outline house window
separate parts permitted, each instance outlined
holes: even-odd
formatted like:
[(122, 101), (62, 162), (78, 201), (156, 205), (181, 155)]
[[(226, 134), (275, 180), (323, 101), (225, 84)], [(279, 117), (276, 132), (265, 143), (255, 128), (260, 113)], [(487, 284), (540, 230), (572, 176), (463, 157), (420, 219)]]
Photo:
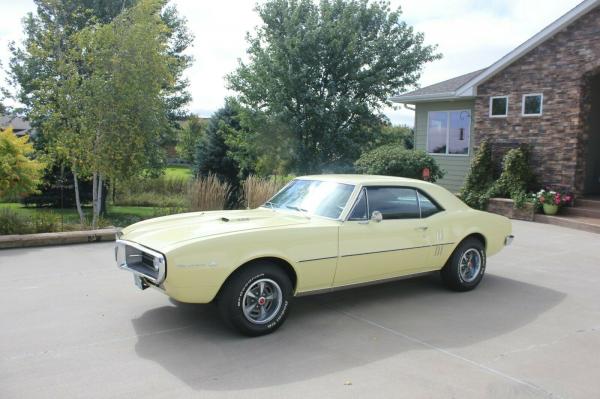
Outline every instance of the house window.
[(490, 117), (506, 117), (508, 112), (508, 96), (497, 96), (490, 98)]
[(428, 113), (427, 149), (428, 153), (433, 154), (456, 155), (469, 155), (471, 110), (458, 110), (456, 111), (433, 111)]
[(543, 94), (524, 94), (522, 102), (522, 116), (538, 116), (542, 115), (543, 105)]

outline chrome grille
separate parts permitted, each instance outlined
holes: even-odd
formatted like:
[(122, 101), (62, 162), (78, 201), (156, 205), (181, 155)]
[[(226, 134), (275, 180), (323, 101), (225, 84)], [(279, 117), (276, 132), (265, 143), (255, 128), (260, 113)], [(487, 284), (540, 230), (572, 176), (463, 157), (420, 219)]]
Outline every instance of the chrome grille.
[(164, 280), (166, 273), (166, 261), (164, 255), (155, 251), (135, 243), (123, 240), (117, 240), (116, 244), (115, 253), (118, 267), (132, 272), (146, 278), (150, 283), (159, 284)]
[(141, 263), (145, 266), (153, 271), (154, 271), (154, 256), (151, 255), (147, 253), (143, 252), (141, 258)]

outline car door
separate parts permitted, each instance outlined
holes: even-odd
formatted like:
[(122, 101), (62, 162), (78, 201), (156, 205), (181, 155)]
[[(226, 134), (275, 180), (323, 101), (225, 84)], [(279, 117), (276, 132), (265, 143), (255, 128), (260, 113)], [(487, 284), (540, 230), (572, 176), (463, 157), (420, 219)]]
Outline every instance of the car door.
[[(334, 280), (334, 286), (339, 286), (388, 278), (413, 273), (427, 269), (430, 265), (433, 248), (433, 242), (427, 220), (421, 218), (417, 190), (409, 187), (379, 186), (371, 186), (363, 188), (347, 220), (340, 226), (338, 266)], [(381, 212), (382, 220), (378, 222), (368, 217), (375, 212)]]

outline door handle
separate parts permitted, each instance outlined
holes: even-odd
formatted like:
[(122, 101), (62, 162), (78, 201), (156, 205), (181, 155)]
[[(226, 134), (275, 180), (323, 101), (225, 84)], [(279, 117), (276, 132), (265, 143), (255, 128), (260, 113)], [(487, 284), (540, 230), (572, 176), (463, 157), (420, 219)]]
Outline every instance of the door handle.
[(428, 226), (423, 226), (415, 228), (415, 230), (419, 231), (423, 231), (423, 232), (427, 230), (428, 228)]

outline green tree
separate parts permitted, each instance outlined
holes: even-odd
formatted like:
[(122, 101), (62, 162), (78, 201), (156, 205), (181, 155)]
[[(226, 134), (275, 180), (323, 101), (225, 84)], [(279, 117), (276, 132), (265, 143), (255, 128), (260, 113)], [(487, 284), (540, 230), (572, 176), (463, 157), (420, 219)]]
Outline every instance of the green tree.
[(291, 146), (291, 133), (287, 124), (279, 120), (270, 117), (263, 112), (249, 109), (239, 106), (238, 111), (241, 130), (231, 130), (225, 141), (228, 147), (228, 155), (237, 161), (242, 175), (245, 176), (251, 173), (263, 177), (275, 175), (286, 175), (289, 170), (290, 161), (292, 157)]
[[(142, 0), (33, 0), (37, 7), (36, 13), (28, 13), (23, 20), (25, 38), (22, 44), (10, 43), (9, 48), (12, 55), (9, 65), (9, 83), (16, 88), (15, 99), (24, 105), (30, 121), (38, 127), (45, 118), (34, 110), (39, 106), (37, 99), (42, 96), (44, 103), (50, 103), (56, 100), (47, 90), (46, 84), (49, 79), (58, 79), (61, 74), (60, 70), (63, 55), (72, 47), (71, 36), (87, 27), (109, 23), (122, 12), (138, 4)], [(167, 4), (169, 0), (162, 0), (160, 17), (168, 29), (163, 32), (167, 45), (166, 52), (174, 59), (169, 66), (171, 75), (176, 83), (164, 88), (162, 95), (167, 106), (170, 125), (176, 127), (176, 122), (184, 116), (185, 112), (183, 108), (190, 100), (190, 94), (187, 90), (188, 82), (183, 73), (193, 60), (185, 51), (191, 45), (193, 38), (187, 27), (185, 18), (179, 15), (175, 6)]]
[(32, 144), (28, 142), (29, 136), (17, 137), (13, 134), (12, 128), (8, 128), (4, 130), (0, 130), (0, 197), (12, 197), (23, 196), (27, 194), (35, 192), (43, 174), (44, 164), (36, 160), (30, 158), (34, 151)]
[(176, 148), (177, 152), (180, 158), (191, 164), (193, 163), (197, 147), (199, 142), (202, 138), (207, 127), (208, 123), (207, 121), (198, 117), (199, 116), (191, 115), (180, 130), (179, 133)]
[(403, 145), (407, 149), (414, 149), (414, 131), (410, 127), (406, 126), (396, 126), (389, 124), (385, 124), (382, 128), (380, 134), (376, 136), (375, 142), (376, 146), (379, 146), (389, 144), (399, 144)]
[(211, 117), (208, 123), (204, 137), (199, 142), (196, 150), (195, 163), (196, 176), (206, 176), (209, 174), (214, 174), (220, 179), (225, 181), (233, 187), (239, 186), (240, 178), (240, 165), (231, 155), (229, 146), (226, 139), (242, 129), (240, 122), (240, 110), (239, 105), (233, 99), (227, 99), (223, 108), (216, 111)]
[(96, 226), (100, 210), (103, 183), (109, 178), (128, 179), (153, 166), (154, 162), (164, 156), (159, 145), (161, 135), (168, 123), (167, 110), (162, 91), (175, 83), (169, 66), (176, 61), (166, 52), (168, 27), (160, 18), (161, 0), (142, 0), (132, 7), (123, 11), (108, 24), (99, 24), (82, 30), (71, 36), (71, 48), (63, 57), (58, 69), (63, 80), (47, 83), (60, 112), (51, 112), (42, 125), (44, 133), (53, 132), (49, 140), (49, 149), (56, 158), (64, 159), (76, 174), (91, 176), (93, 213), (92, 228)]
[(368, 128), (383, 123), (381, 111), (391, 94), (407, 89), (418, 81), (423, 64), (438, 58), (433, 47), (424, 45), (422, 35), (400, 20), (400, 9), (392, 11), (387, 1), (347, 0), (323, 0), (316, 4), (311, 0), (269, 0), (256, 8), (263, 22), (253, 35), (249, 35), (248, 62), (240, 62), (236, 71), (228, 76), (229, 87), (239, 93), (241, 103), (253, 110), (263, 112), (271, 118), (288, 125), (293, 137), (293, 168), (299, 172), (317, 172), (333, 164), (350, 164), (373, 138)]
[(463, 187), (460, 192), (460, 198), (468, 205), (476, 209), (485, 209), (489, 198), (488, 192), (496, 180), (496, 172), (492, 157), (492, 149), (491, 145), (487, 140), (483, 140), (476, 149)]
[[(37, 6), (36, 12), (27, 14), (23, 21), (25, 39), (21, 45), (10, 44), (11, 58), (9, 66), (9, 81), (16, 91), (12, 96), (24, 106), (26, 115), (33, 125), (40, 132), (37, 147), (52, 152), (53, 162), (66, 162), (77, 169), (72, 170), (75, 195), (82, 224), (83, 218), (79, 198), (79, 175), (84, 172), (83, 161), (72, 162), (79, 158), (72, 142), (67, 145), (63, 139), (59, 147), (46, 135), (76, 137), (85, 135), (81, 118), (84, 114), (84, 104), (75, 103), (71, 97), (92, 74), (88, 60), (88, 65), (73, 63), (73, 53), (79, 50), (87, 51), (79, 33), (85, 30), (91, 31), (103, 25), (111, 23), (114, 19), (141, 4), (146, 0), (33, 0)], [(163, 85), (160, 92), (161, 102), (160, 109), (149, 110), (143, 105), (121, 102), (122, 109), (115, 109), (115, 113), (124, 115), (142, 110), (165, 113), (168, 123), (162, 123), (164, 118), (160, 114), (152, 127), (153, 135), (157, 126), (161, 129), (157, 141), (163, 143), (173, 138), (173, 132), (184, 113), (183, 107), (190, 99), (183, 73), (193, 60), (184, 52), (194, 39), (187, 30), (185, 18), (179, 16), (174, 6), (167, 5), (167, 0), (161, 0), (154, 3), (159, 22), (154, 14), (150, 21), (159, 23), (161, 45), (159, 52), (169, 58), (167, 76), (169, 83)], [(150, 151), (145, 171), (158, 171), (165, 165), (165, 157), (160, 152)], [(125, 60), (132, 60), (135, 48), (130, 48), (131, 53), (125, 56)], [(138, 80), (137, 71), (133, 71), (131, 76)], [(136, 132), (121, 131), (120, 134), (136, 134)], [(121, 76), (123, 85), (127, 80), (125, 76)], [(142, 75), (146, 65), (141, 64)]]

